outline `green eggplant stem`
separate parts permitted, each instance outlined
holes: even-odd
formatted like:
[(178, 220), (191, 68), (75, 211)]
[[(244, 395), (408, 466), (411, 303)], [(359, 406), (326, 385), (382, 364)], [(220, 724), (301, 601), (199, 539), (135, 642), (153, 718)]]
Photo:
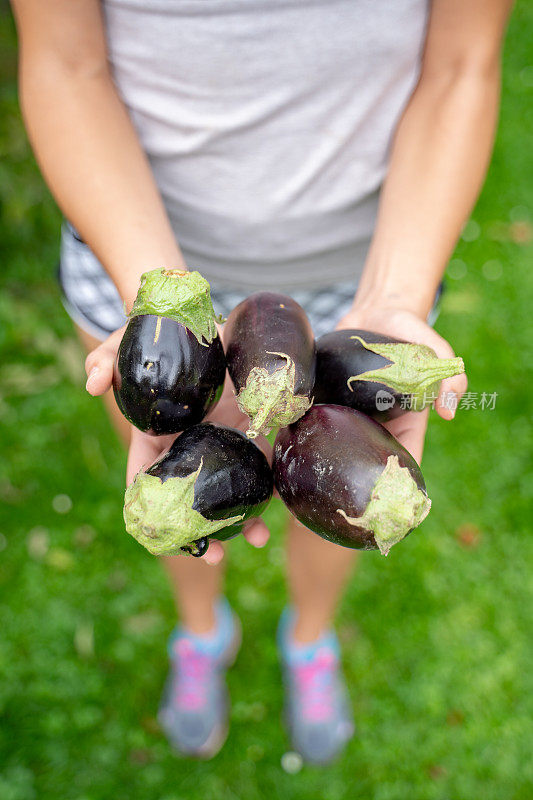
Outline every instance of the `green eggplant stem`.
[(211, 300), (209, 284), (198, 271), (189, 271), (177, 269), (163, 269), (159, 268), (145, 273), (141, 277), (140, 286), (129, 318), (148, 314), (160, 317), (167, 317), (186, 326), (202, 345), (211, 343), (218, 333), (216, 323), (222, 321), (216, 317)]
[(209, 520), (193, 508), (195, 484), (203, 465), (202, 459), (197, 470), (185, 477), (172, 477), (162, 481), (159, 477), (140, 471), (125, 492), (124, 517), (127, 532), (131, 535), (151, 553), (158, 556), (179, 554), (181, 549), (202, 538), (210, 535), (243, 519), (243, 514), (220, 520)]
[(268, 434), (273, 427), (285, 427), (298, 419), (305, 413), (312, 403), (311, 399), (305, 395), (295, 395), (295, 363), (287, 354), (268, 351), (272, 355), (277, 355), (285, 359), (286, 363), (271, 373), (265, 368), (253, 367), (248, 375), (246, 383), (237, 396), (237, 403), (241, 411), (250, 418), (250, 426), (246, 433), (249, 438), (254, 439), (260, 434)]
[(433, 349), (425, 345), (410, 343), (367, 343), (361, 336), (352, 336), (351, 339), (357, 340), (364, 348), (389, 360), (391, 363), (380, 368), (348, 377), (347, 386), (353, 391), (352, 383), (356, 381), (365, 381), (381, 383), (397, 393), (411, 396), (410, 409), (419, 411), (433, 403), (440, 384), (443, 379), (464, 373), (465, 369), (463, 359), (459, 357), (449, 358), (438, 358)]
[(342, 509), (336, 509), (349, 524), (371, 531), (382, 555), (387, 555), (393, 545), (402, 540), (411, 530), (419, 525), (429, 513), (431, 506), (431, 501), (417, 485), (408, 469), (400, 466), (398, 456), (390, 455), (385, 468), (374, 485), (369, 502), (363, 514), (359, 517), (351, 517)]

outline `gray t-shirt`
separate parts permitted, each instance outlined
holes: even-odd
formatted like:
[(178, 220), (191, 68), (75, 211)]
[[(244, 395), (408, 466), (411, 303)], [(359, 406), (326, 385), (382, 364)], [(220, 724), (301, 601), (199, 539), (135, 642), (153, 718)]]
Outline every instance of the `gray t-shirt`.
[(426, 27), (428, 0), (103, 0), (110, 57), (115, 80), (147, 154), (179, 242), (190, 267), (200, 269), (208, 279), (247, 289), (317, 286), (354, 279), (361, 270), (375, 222), (379, 191), (385, 175), (392, 134), (417, 80)]

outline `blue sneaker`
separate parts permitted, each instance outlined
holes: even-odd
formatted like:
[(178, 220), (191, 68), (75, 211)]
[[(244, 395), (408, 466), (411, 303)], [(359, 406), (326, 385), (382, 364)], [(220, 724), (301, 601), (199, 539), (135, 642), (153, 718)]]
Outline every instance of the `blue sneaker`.
[(317, 764), (327, 763), (340, 753), (355, 732), (348, 694), (339, 663), (340, 652), (337, 637), (333, 631), (325, 632), (317, 641), (307, 645), (299, 645), (292, 639), (293, 615), (289, 609), (284, 609), (278, 629), (278, 645), (282, 661), (285, 689), (285, 717), (293, 745), (305, 761)]
[(180, 626), (171, 635), (168, 648), (171, 665), (158, 716), (159, 721), (171, 744), (183, 754), (204, 758), (211, 758), (220, 750), (227, 736), (228, 726), (229, 699), (225, 679), (225, 671), (235, 660), (241, 641), (241, 626), (237, 616), (232, 611), (227, 601), (223, 599), (218, 604), (216, 610), (216, 627), (213, 633), (203, 636), (192, 634)]

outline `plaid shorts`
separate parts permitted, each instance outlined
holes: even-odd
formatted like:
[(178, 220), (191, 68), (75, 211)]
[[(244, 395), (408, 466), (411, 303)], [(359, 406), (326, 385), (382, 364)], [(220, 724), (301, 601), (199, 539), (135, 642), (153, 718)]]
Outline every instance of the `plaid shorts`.
[[(113, 282), (99, 261), (70, 224), (65, 221), (62, 227), (59, 272), (59, 281), (62, 289), (64, 305), (70, 317), (79, 327), (99, 340), (103, 340), (112, 332), (126, 323), (122, 300)], [(335, 328), (336, 323), (350, 310), (356, 289), (355, 282), (335, 284), (324, 288), (288, 292), (306, 310), (316, 337)], [(211, 295), (215, 311), (226, 318), (233, 308), (253, 292), (236, 290), (211, 282)]]
[[(70, 223), (65, 221), (62, 227), (59, 272), (59, 280), (63, 295), (63, 303), (71, 319), (83, 330), (102, 341), (112, 332), (126, 323), (122, 300), (113, 282), (101, 264)], [(349, 283), (337, 283), (323, 288), (288, 292), (306, 311), (316, 337), (334, 329), (337, 323), (350, 309), (357, 287), (356, 281)], [(216, 313), (226, 318), (233, 308), (253, 292), (244, 290), (240, 291), (211, 283), (211, 296)], [(437, 292), (434, 305), (428, 317), (428, 323), (433, 325), (438, 315), (438, 307), (443, 288), (442, 283)]]

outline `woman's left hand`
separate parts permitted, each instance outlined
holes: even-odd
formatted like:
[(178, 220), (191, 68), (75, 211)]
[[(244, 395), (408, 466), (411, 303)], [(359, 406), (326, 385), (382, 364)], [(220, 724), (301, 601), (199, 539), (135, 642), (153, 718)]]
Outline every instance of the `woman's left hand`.
[[(413, 312), (399, 308), (374, 307), (362, 309), (355, 307), (338, 322), (337, 329), (361, 329), (376, 332), (407, 341), (426, 345), (432, 348), (439, 358), (454, 358), (454, 353), (448, 342), (438, 334), (423, 320)], [(385, 426), (413, 456), (419, 464), (421, 460), (429, 409), (419, 412), (408, 412), (397, 418), (386, 423)], [(467, 379), (465, 373), (442, 380), (438, 397), (435, 403), (435, 409), (443, 419), (450, 420), (454, 417), (457, 404), (467, 388)]]

